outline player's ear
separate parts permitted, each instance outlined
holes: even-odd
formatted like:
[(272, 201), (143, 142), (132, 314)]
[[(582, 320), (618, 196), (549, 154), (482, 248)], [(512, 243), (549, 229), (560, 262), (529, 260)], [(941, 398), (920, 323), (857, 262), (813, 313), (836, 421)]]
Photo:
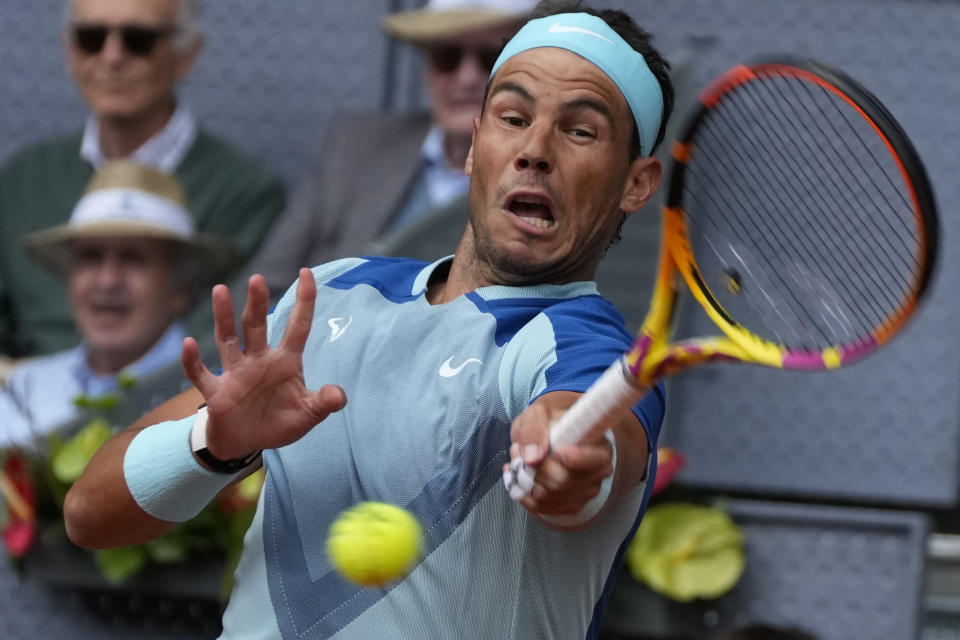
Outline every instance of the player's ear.
[(660, 183), (662, 172), (662, 166), (659, 160), (653, 157), (643, 158), (639, 157), (633, 160), (629, 169), (620, 204), (620, 210), (627, 212), (634, 212), (640, 209), (646, 204), (656, 191)]
[(469, 176), (472, 176), (473, 155), (474, 143), (475, 143), (480, 121), (480, 117), (475, 115), (473, 123), (473, 130), (470, 149), (469, 149), (464, 168), (464, 173)]

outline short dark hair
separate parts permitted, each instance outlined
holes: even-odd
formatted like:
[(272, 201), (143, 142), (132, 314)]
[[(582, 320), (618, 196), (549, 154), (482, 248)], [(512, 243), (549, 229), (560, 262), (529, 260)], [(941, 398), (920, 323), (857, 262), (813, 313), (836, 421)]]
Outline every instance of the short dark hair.
[[(671, 65), (653, 45), (651, 34), (639, 27), (631, 17), (621, 10), (605, 9), (594, 9), (581, 0), (543, 0), (531, 11), (530, 20), (563, 13), (585, 13), (602, 19), (635, 50), (643, 56), (648, 67), (660, 85), (663, 101), (663, 111), (657, 137), (650, 149), (650, 156), (663, 140), (668, 122), (674, 103), (674, 90), (669, 73)], [(640, 147), (639, 132), (634, 121), (630, 150), (632, 158), (640, 155)]]

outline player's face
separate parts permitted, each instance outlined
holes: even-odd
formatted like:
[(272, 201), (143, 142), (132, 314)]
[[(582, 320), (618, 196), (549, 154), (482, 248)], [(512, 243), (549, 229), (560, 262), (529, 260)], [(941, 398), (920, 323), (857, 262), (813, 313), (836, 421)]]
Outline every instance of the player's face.
[(514, 56), (499, 69), (491, 86), (483, 116), (475, 121), (473, 145), (467, 163), (467, 173), (471, 175), (470, 214), (474, 255), (492, 271), (492, 280), (505, 283), (543, 282), (558, 283), (590, 279), (622, 218), (622, 211), (632, 212), (643, 206), (659, 182), (660, 169), (658, 160), (631, 158), (628, 150), (633, 124), (631, 112), (619, 89), (598, 67), (569, 51), (555, 48), (536, 48)]
[[(71, 23), (67, 29), (66, 42), (68, 64), (79, 89), (93, 112), (104, 118), (135, 119), (148, 116), (156, 110), (172, 105), (174, 84), (189, 72), (197, 50), (179, 51), (173, 43), (178, 0), (74, 0)], [(118, 28), (133, 26), (155, 31), (157, 36), (148, 51), (130, 51)], [(108, 27), (106, 39), (92, 46), (89, 38), (81, 38), (77, 28)]]
[(173, 274), (173, 249), (165, 241), (145, 238), (89, 238), (75, 241), (71, 248), (72, 262), (68, 282), (70, 300), (76, 323), (93, 358), (103, 355), (111, 362), (125, 361), (129, 364), (148, 351), (176, 316), (184, 312), (189, 304), (189, 295), (176, 286)]

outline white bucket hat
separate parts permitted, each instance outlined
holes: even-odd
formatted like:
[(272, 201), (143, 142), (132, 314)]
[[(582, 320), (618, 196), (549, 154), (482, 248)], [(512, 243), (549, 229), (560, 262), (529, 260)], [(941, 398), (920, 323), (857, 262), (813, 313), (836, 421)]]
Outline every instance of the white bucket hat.
[(507, 25), (524, 20), (537, 3), (537, 0), (429, 0), (422, 9), (392, 13), (384, 17), (382, 24), (385, 31), (394, 37), (417, 44), (428, 44), (434, 41), (452, 38), (470, 31)]
[(156, 169), (124, 160), (107, 162), (94, 174), (83, 196), (76, 205), (67, 223), (30, 234), (22, 240), (28, 254), (37, 262), (60, 275), (67, 275), (71, 265), (70, 242), (80, 238), (126, 237), (143, 237), (170, 240), (182, 249), (178, 260), (188, 261), (202, 283), (214, 282), (225, 276), (237, 263), (238, 255), (232, 243), (225, 239), (195, 232), (194, 221), (187, 210), (184, 191), (174, 176)]

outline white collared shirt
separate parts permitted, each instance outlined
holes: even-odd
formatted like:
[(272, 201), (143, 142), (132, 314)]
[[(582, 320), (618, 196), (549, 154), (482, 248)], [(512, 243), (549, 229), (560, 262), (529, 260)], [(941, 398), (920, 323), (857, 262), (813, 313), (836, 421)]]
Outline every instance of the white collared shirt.
[[(0, 387), (0, 448), (27, 444), (39, 436), (44, 436), (79, 415), (73, 400), (79, 396), (97, 397), (117, 389), (117, 375), (95, 373), (88, 367), (86, 346), (81, 345), (72, 349), (31, 360), (15, 367), (8, 378), (5, 388)], [(139, 378), (179, 359), (185, 334), (183, 325), (175, 321), (143, 357), (123, 369), (124, 374)]]
[(461, 167), (452, 167), (447, 160), (443, 146), (443, 131), (437, 126), (433, 126), (422, 144), (420, 157), (421, 167), (417, 180), (399, 211), (395, 215), (390, 226), (391, 231), (400, 229), (434, 211), (444, 207), (469, 191), (470, 180)]
[[(183, 159), (195, 141), (198, 131), (196, 119), (182, 103), (178, 103), (172, 116), (164, 128), (144, 143), (129, 156), (130, 160), (172, 173)], [(98, 170), (107, 160), (100, 146), (99, 131), (100, 121), (95, 115), (89, 115), (85, 126), (81, 143), (80, 156), (91, 164)]]
[(444, 134), (441, 128), (435, 125), (430, 130), (423, 144), (421, 151), (424, 170), (424, 177), (431, 206), (435, 208), (443, 207), (468, 191), (469, 187), (469, 178), (464, 172), (464, 167), (452, 167), (449, 163), (445, 154), (443, 143)]

